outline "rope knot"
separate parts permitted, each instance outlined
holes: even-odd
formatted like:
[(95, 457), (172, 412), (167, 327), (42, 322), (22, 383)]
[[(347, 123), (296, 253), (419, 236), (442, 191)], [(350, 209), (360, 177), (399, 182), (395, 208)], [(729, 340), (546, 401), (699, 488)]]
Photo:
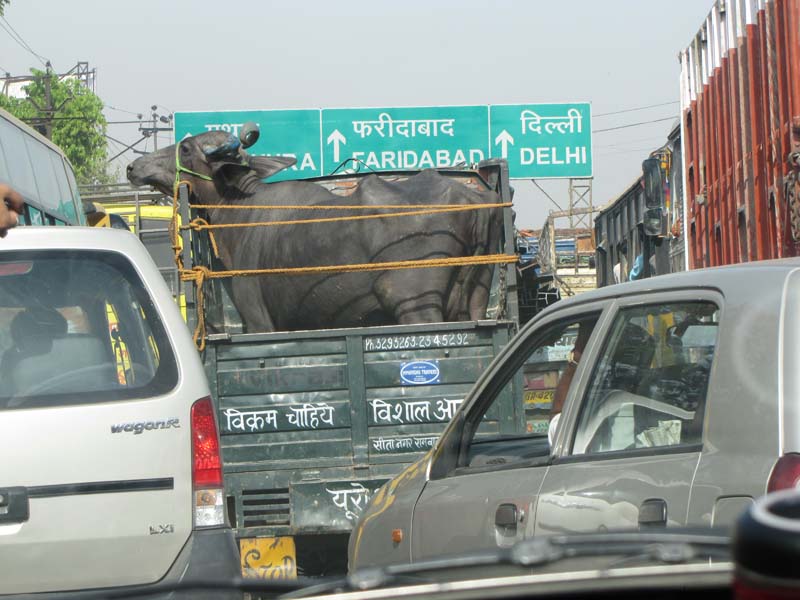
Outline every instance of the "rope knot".
[(194, 282), (196, 292), (197, 322), (193, 335), (193, 340), (199, 351), (203, 351), (205, 347), (206, 331), (204, 304), (204, 284), (206, 279), (210, 278), (212, 271), (204, 266), (196, 266), (190, 270), (181, 270), (180, 275), (181, 281), (190, 281)]
[(181, 228), (192, 229), (198, 231), (207, 230), (215, 258), (219, 258), (219, 252), (212, 225), (208, 223), (208, 221), (200, 217), (197, 217), (188, 224), (189, 225)]

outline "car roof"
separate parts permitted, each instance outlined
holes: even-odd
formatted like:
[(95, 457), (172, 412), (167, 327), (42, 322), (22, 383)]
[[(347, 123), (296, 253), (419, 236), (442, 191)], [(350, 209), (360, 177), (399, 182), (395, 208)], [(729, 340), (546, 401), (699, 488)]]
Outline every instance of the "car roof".
[(111, 228), (98, 228), (74, 226), (21, 226), (10, 230), (5, 238), (0, 241), (0, 251), (39, 249), (86, 249), (109, 250), (139, 254), (143, 249), (137, 237), (129, 231)]
[(758, 294), (749, 281), (749, 277), (757, 272), (761, 275), (767, 271), (774, 271), (777, 280), (783, 280), (791, 271), (800, 268), (800, 258), (780, 259), (742, 263), (718, 267), (700, 269), (655, 276), (650, 278), (611, 285), (585, 292), (573, 297), (562, 299), (544, 311), (548, 313), (552, 310), (563, 309), (567, 307), (631, 295), (662, 292), (681, 289), (719, 289), (724, 295), (733, 294)]

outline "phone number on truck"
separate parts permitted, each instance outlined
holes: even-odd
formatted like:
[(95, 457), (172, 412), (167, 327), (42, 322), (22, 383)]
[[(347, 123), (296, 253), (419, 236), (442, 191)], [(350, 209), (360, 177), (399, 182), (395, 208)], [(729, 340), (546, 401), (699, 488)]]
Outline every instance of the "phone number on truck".
[(474, 344), (477, 340), (476, 334), (462, 333), (455, 333), (451, 334), (422, 335), (400, 336), (372, 337), (364, 339), (364, 351), (380, 351), (414, 349), (467, 346)]

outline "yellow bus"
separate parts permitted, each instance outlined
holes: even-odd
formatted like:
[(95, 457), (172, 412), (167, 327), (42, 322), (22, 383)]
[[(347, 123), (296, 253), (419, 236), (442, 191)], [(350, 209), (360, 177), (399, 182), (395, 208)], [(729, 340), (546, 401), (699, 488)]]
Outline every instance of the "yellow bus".
[(87, 186), (81, 189), (83, 200), (93, 204), (96, 216), (92, 219), (96, 226), (106, 226), (126, 229), (136, 234), (148, 251), (168, 285), (185, 318), (185, 296), (182, 291), (180, 279), (175, 260), (169, 233), (169, 227), (172, 216), (172, 200), (160, 193), (131, 188), (128, 183), (102, 186)]

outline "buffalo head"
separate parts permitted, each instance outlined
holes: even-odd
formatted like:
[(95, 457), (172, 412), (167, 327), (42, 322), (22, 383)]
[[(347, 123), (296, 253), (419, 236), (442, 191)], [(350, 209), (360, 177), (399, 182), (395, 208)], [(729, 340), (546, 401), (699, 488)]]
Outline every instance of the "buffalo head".
[(176, 144), (143, 156), (127, 166), (127, 177), (131, 183), (138, 186), (149, 185), (166, 194), (172, 194), (178, 164), (182, 171), (181, 178), (191, 181), (197, 191), (204, 188), (215, 189), (218, 195), (230, 187), (243, 187), (249, 180), (259, 181), (295, 164), (296, 159), (289, 157), (252, 157), (244, 150), (258, 138), (257, 131), (250, 127), (244, 127), (239, 138), (227, 132), (213, 131), (185, 138)]

